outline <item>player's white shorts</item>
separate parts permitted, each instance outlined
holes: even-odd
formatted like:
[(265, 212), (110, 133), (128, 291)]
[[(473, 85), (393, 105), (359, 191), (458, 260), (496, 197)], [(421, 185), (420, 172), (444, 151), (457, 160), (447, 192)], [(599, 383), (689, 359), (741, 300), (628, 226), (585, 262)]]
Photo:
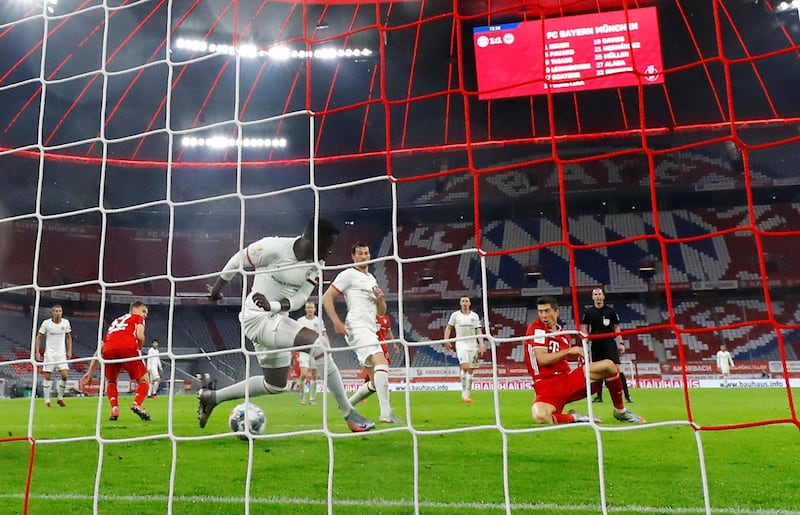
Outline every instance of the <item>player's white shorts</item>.
[(148, 372), (150, 381), (160, 380), (161, 379), (159, 369), (155, 368), (156, 369), (148, 369)]
[(311, 357), (307, 352), (302, 352), (298, 352), (298, 364), (301, 369), (310, 369), (317, 370), (316, 360)]
[(371, 367), (374, 365), (372, 361), (372, 355), (378, 353), (383, 354), (382, 348), (378, 340), (376, 332), (366, 328), (348, 329), (348, 333), (346, 339), (347, 343), (352, 347), (357, 356), (359, 363), (364, 367)]
[(69, 365), (65, 362), (67, 361), (67, 357), (65, 353), (53, 354), (48, 354), (46, 352), (43, 359), (44, 363), (42, 367), (43, 371), (50, 373), (54, 371), (69, 370)]
[(479, 368), (478, 354), (478, 350), (474, 348), (470, 348), (460, 347), (456, 344), (456, 350), (458, 361), (460, 365), (468, 364), (470, 368)]
[(248, 296), (240, 316), (240, 320), (246, 337), (252, 341), (257, 354), (258, 361), (262, 368), (278, 368), (289, 367), (291, 362), (291, 351), (286, 349), (293, 347), (294, 341), (302, 326), (286, 314), (278, 314), (264, 311), (256, 306)]
[(724, 366), (720, 367), (720, 374), (723, 375), (729, 375), (730, 373), (730, 366), (728, 365), (726, 366)]

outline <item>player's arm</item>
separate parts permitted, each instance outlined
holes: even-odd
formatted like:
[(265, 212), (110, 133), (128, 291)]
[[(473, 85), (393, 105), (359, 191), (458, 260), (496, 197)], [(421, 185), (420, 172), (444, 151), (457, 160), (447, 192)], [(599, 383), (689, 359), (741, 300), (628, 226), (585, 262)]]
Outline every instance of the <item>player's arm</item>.
[(73, 343), (72, 336), (71, 332), (67, 332), (65, 336), (66, 350), (67, 354), (67, 358), (70, 359), (73, 357)]
[[(454, 328), (455, 327), (449, 324), (445, 326), (443, 338), (444, 339), (446, 340), (449, 339)], [(451, 342), (445, 342), (444, 345), (446, 349), (452, 350), (453, 348), (453, 343)]]
[(341, 292), (331, 284), (322, 296), (322, 303), (326, 313), (334, 325), (335, 333), (342, 335), (346, 334), (346, 328), (335, 309), (335, 299)]
[(485, 341), (483, 337), (483, 332), (482, 328), (479, 326), (477, 327), (476, 328), (476, 334), (478, 337), (478, 345), (479, 343), (478, 351), (480, 356), (483, 357), (483, 356), (485, 352)]
[(137, 340), (139, 345), (139, 349), (142, 349), (145, 342), (145, 329), (144, 324), (137, 324), (135, 328), (135, 336)]
[(43, 335), (43, 333), (39, 332), (37, 332), (36, 341), (35, 339), (36, 359), (37, 361), (41, 361), (44, 350), (41, 348), (41, 344)]
[[(618, 348), (620, 353), (624, 353), (626, 349), (625, 344), (623, 338), (621, 334), (617, 334), (615, 338), (617, 343)], [(614, 324), (612, 327), (613, 331), (616, 333), (620, 332), (621, 329), (619, 324)]]
[(571, 355), (576, 355), (583, 356), (583, 349), (579, 346), (572, 346), (567, 349), (553, 353), (549, 352), (546, 348), (538, 346), (534, 348), (534, 355), (538, 363), (543, 366), (549, 366), (558, 362)]
[(94, 355), (92, 360), (90, 362), (87, 371), (79, 380), (79, 387), (82, 391), (91, 380), (97, 367), (98, 369), (99, 363), (98, 356), (100, 351), (98, 350)]
[(373, 289), (373, 294), (375, 295), (375, 299), (377, 311), (377, 316), (382, 316), (386, 314), (387, 309), (387, 305), (384, 294), (382, 289), (376, 285)]
[[(392, 327), (385, 327), (385, 332), (387, 340), (393, 340), (396, 338), (395, 337), (391, 328)], [(393, 351), (398, 353), (402, 351), (401, 350), (400, 346), (397, 342), (393, 342)]]
[(249, 247), (236, 253), (230, 258), (221, 271), (213, 286), (208, 286), (209, 296), (209, 300), (215, 302), (223, 298), (222, 290), (230, 281), (235, 274), (242, 267), (246, 268), (253, 267), (249, 264), (248, 253)]

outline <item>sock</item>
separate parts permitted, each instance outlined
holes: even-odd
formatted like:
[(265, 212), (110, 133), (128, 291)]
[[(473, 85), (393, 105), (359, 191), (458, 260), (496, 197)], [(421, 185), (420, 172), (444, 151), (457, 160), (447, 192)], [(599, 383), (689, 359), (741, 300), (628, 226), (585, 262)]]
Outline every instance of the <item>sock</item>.
[(596, 398), (600, 400), (602, 400), (603, 382), (603, 380), (602, 380), (597, 383), (598, 385), (598, 387), (596, 393)]
[(269, 391), (265, 385), (263, 376), (254, 376), (247, 379), (215, 391), (215, 395), (216, 403), (220, 403), (228, 400), (245, 398), (246, 394), (249, 393), (249, 397), (255, 397), (272, 393), (282, 393), (284, 390), (276, 391)]
[(313, 378), (310, 382), (309, 389), (309, 397), (311, 401), (315, 401), (315, 399), (317, 388), (317, 380)]
[(574, 419), (572, 415), (568, 414), (560, 413), (555, 413), (555, 411), (552, 415), (553, 423), (556, 424), (562, 424), (573, 423)]
[(359, 388), (349, 399), (349, 402), (354, 405), (355, 405), (376, 392), (377, 391), (370, 387), (370, 382), (364, 382)]
[(467, 388), (467, 374), (464, 370), (460, 370), (460, 379), (461, 383), (462, 395), (463, 398), (468, 397)]
[(389, 370), (389, 366), (385, 364), (379, 364), (374, 367), (374, 372), (373, 377), (375, 389), (378, 397), (380, 409), (380, 415), (381, 419), (390, 417), (392, 413), (390, 402), (388, 374)]
[(630, 399), (630, 396), (628, 388), (627, 380), (625, 374), (622, 372), (619, 373), (621, 380), (622, 386), (625, 399)]
[(118, 391), (116, 383), (108, 383), (106, 390), (107, 395), (109, 402), (112, 407), (118, 407)]
[(470, 370), (466, 372), (466, 396), (469, 398), (471, 394), (471, 391), (474, 379), (474, 374), (472, 370)]
[(619, 373), (613, 376), (605, 379), (606, 386), (608, 389), (614, 407), (618, 409), (624, 409), (622, 386)]
[(145, 381), (141, 381), (138, 385), (135, 394), (134, 402), (141, 406), (149, 391), (150, 387), (149, 382)]
[(57, 394), (58, 401), (59, 400), (63, 400), (64, 395), (66, 388), (66, 379), (62, 379), (59, 383)]
[(43, 386), (43, 393), (45, 402), (50, 402), (51, 397), (52, 385), (52, 381), (50, 380), (45, 380), (45, 382)]
[(343, 384), (339, 370), (332, 358), (327, 354), (323, 354), (316, 358), (317, 367), (319, 371), (325, 375), (325, 379), (323, 380), (323, 384), (333, 396), (340, 410), (345, 417), (353, 411), (353, 407), (349, 401)]

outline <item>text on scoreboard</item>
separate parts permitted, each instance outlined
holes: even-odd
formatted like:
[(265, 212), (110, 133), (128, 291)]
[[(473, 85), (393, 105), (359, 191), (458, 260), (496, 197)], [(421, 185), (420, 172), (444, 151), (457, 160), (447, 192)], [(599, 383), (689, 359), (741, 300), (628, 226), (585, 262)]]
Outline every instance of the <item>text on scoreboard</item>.
[(545, 94), (549, 90), (555, 93), (632, 86), (664, 83), (663, 68), (656, 7), (643, 8), (479, 27), (473, 29), (479, 99), (483, 100)]

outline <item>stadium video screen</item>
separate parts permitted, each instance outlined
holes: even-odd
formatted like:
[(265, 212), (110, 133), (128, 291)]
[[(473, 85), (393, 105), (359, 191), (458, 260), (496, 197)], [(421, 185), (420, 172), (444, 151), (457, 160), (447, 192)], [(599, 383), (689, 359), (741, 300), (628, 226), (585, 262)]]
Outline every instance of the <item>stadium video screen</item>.
[(479, 27), (473, 29), (479, 99), (483, 100), (545, 94), (549, 90), (555, 93), (632, 86), (638, 85), (640, 78), (644, 85), (663, 83), (664, 79), (656, 7), (643, 8)]

